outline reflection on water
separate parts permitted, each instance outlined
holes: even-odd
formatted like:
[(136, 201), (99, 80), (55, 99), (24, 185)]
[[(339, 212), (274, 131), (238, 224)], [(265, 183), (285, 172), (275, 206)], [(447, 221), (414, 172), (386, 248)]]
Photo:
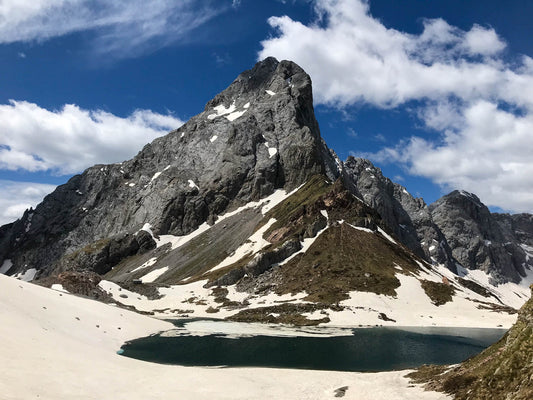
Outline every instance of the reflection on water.
[(193, 366), (270, 367), (351, 371), (384, 371), (417, 367), (423, 364), (454, 364), (478, 353), (499, 339), (506, 331), (500, 329), (444, 328), (297, 328), (203, 320), (176, 323), (176, 329), (161, 334), (134, 340), (122, 346), (123, 356), (159, 363)]

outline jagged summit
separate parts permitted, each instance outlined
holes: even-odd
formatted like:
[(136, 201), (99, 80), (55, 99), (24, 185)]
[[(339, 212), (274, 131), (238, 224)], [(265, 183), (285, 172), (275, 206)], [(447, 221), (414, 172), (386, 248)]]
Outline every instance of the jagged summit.
[(311, 81), (308, 75), (294, 63), (269, 58), (256, 64), (254, 68), (241, 74), (229, 87), (207, 103), (204, 111), (192, 118), (180, 128), (148, 144), (133, 159), (118, 164), (93, 166), (59, 187), (38, 206), (9, 228), (3, 228), (0, 240), (0, 261), (8, 259), (13, 263), (10, 273), (33, 269), (47, 276), (57, 259), (98, 241), (98, 246), (106, 249), (106, 257), (98, 262), (108, 268), (121, 259), (155, 245), (148, 235), (135, 235), (146, 223), (157, 234), (184, 235), (206, 222), (211, 222), (219, 215), (228, 210), (269, 195), (279, 188), (291, 190), (304, 183), (314, 174), (324, 174), (334, 180), (338, 175), (335, 157), (322, 140), (313, 109)]

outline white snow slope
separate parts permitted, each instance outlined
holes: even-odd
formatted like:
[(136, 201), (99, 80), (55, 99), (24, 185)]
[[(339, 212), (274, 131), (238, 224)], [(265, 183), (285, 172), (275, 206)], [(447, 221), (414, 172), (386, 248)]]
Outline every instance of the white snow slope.
[(0, 275), (0, 337), (2, 341), (0, 348), (0, 396), (3, 400), (48, 399), (142, 400), (161, 399), (333, 399), (337, 388), (349, 386), (344, 399), (388, 400), (393, 399), (426, 400), (448, 399), (444, 394), (425, 391), (417, 386), (412, 386), (404, 376), (407, 371), (400, 371), (371, 374), (340, 372), (251, 368), (211, 368), (187, 367), (153, 364), (120, 356), (115, 353), (124, 341), (172, 328), (171, 324), (101, 303), (48, 289)]

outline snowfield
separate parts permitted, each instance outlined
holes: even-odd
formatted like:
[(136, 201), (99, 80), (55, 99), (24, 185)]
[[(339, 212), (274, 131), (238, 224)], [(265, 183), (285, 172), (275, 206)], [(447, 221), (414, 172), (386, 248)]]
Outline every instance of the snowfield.
[(363, 373), (251, 368), (213, 368), (187, 367), (153, 364), (120, 356), (115, 353), (125, 341), (173, 328), (171, 324), (98, 302), (45, 288), (0, 275), (0, 335), (2, 342), (0, 349), (0, 392), (3, 400), (47, 399), (99, 399), (130, 400), (143, 399), (334, 399), (336, 389), (348, 386), (344, 399), (387, 400), (391, 399), (432, 400), (448, 399), (450, 397), (434, 392), (426, 392), (421, 387), (410, 385), (405, 376), (406, 371), (367, 374)]

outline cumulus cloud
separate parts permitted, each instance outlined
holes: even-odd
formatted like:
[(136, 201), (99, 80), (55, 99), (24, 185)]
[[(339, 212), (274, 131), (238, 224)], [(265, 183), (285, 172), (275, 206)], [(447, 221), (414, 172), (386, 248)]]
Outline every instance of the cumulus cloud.
[(43, 198), (54, 190), (56, 186), (52, 185), (26, 182), (16, 182), (5, 180), (0, 180), (0, 192), (3, 194), (0, 197), (0, 226), (14, 221), (22, 216), (25, 210), (35, 206), (42, 201)]
[(150, 49), (164, 46), (177, 41), (183, 41), (189, 33), (212, 18), (224, 9), (218, 3), (215, 7), (210, 0), (183, 0), (177, 1), (155, 0), (148, 2), (141, 0), (116, 0), (112, 1), (96, 0), (3, 0), (0, 4), (0, 44), (24, 41), (43, 41), (51, 38), (82, 31), (91, 32), (95, 50), (116, 57), (127, 57)]
[(269, 18), (269, 22), (276, 34), (263, 42), (259, 58), (269, 56), (293, 60), (306, 69), (313, 79), (316, 102), (339, 108), (355, 104), (367, 104), (382, 108), (394, 108), (416, 100), (416, 106), (409, 105), (426, 127), (439, 133), (430, 137), (414, 137), (406, 139), (396, 146), (383, 148), (379, 153), (370, 155), (375, 161), (394, 161), (405, 166), (411, 173), (428, 177), (448, 189), (460, 188), (476, 192), (486, 204), (514, 211), (533, 211), (532, 159), (533, 133), (533, 60), (524, 55), (518, 63), (506, 63), (506, 44), (493, 28), (475, 24), (467, 31), (450, 25), (442, 19), (425, 19), (421, 33), (413, 34), (386, 27), (383, 23), (370, 15), (368, 3), (362, 0), (315, 0), (317, 22), (305, 25), (286, 16)]
[(481, 100), (465, 108), (461, 117), (462, 125), (461, 129), (447, 129), (443, 135), (443, 143), (438, 144), (419, 137), (413, 137), (394, 148), (387, 148), (371, 156), (378, 161), (385, 162), (394, 161), (407, 164), (411, 173), (430, 178), (449, 190), (457, 188), (466, 188), (475, 193), (488, 204), (519, 212), (531, 212), (533, 203), (533, 163), (531, 157), (533, 153), (533, 115), (517, 116), (512, 113), (498, 109), (496, 104)]
[(10, 104), (0, 105), (0, 169), (36, 171), (48, 171), (58, 174), (70, 174), (79, 172), (94, 164), (118, 162), (132, 157), (147, 143), (171, 130), (179, 127), (183, 122), (174, 116), (160, 114), (147, 110), (137, 110), (127, 117), (123, 118), (101, 110), (84, 110), (75, 105), (66, 105), (60, 110), (53, 111), (42, 108), (35, 104), (23, 101), (10, 101)]

